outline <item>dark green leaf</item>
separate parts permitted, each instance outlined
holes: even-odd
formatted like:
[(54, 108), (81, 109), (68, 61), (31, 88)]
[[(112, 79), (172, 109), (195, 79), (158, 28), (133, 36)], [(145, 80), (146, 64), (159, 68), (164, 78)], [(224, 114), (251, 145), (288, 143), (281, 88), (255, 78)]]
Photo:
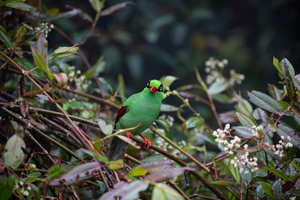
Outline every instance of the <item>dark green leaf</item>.
[(21, 26), (16, 32), (15, 36), (15, 40), (16, 44), (20, 43), (22, 39), (23, 35), (24, 36), (26, 32), (26, 27), (25, 26)]
[(233, 123), (238, 122), (238, 118), (235, 111), (230, 111), (223, 113), (219, 114), (220, 119), (222, 123), (226, 124), (227, 123)]
[(7, 48), (12, 48), (13, 47), (13, 43), (4, 31), (0, 30), (0, 38), (3, 42)]
[(285, 173), (276, 169), (273, 169), (266, 165), (262, 165), (263, 168), (273, 173), (277, 176), (281, 178), (286, 181), (291, 181), (291, 180), (287, 175), (286, 177)]
[(47, 66), (48, 63), (47, 61), (48, 55), (48, 41), (44, 38), (43, 33), (41, 33), (38, 38), (37, 41), (37, 48), (39, 52), (41, 52), (42, 55)]
[(137, 166), (135, 168), (143, 169), (150, 172), (151, 173), (159, 171), (163, 169), (168, 169), (173, 168), (173, 163), (169, 160), (165, 160), (167, 161), (153, 161), (144, 163)]
[(263, 93), (256, 91), (251, 91), (253, 92), (248, 92), (248, 96), (250, 97), (250, 101), (256, 105), (270, 112), (275, 112), (273, 113), (279, 114), (282, 110), (281, 106), (271, 97)]
[(293, 144), (293, 145), (298, 147), (299, 149), (300, 147), (300, 139), (298, 135), (296, 135), (294, 130), (286, 125), (282, 124), (284, 123), (279, 123), (277, 128), (276, 131), (277, 132), (279, 136), (284, 136), (285, 140), (284, 138), (285, 142), (287, 139), (287, 137), (290, 137), (291, 140), (288, 141)]
[(50, 181), (61, 176), (64, 172), (56, 163), (55, 165), (54, 165), (49, 169), (47, 174), (48, 178), (49, 182)]
[(253, 129), (249, 127), (239, 126), (235, 126), (232, 128), (236, 131), (235, 134), (240, 137), (245, 138), (249, 138), (253, 137), (253, 132), (252, 134)]
[(57, 20), (66, 19), (73, 17), (79, 14), (80, 13), (80, 9), (73, 9), (73, 10), (66, 12), (59, 13), (55, 15), (49, 17), (44, 20), (47, 21), (48, 21), (48, 22)]
[(232, 160), (230, 159), (228, 163), (229, 169), (229, 170), (231, 174), (235, 179), (239, 184), (240, 182), (240, 174), (238, 168), (233, 166), (230, 161)]
[(261, 182), (256, 182), (261, 185), (266, 193), (272, 200), (276, 198), (275, 197), (273, 194), (271, 185), (268, 183), (260, 181)]
[(227, 94), (219, 93), (217, 94), (212, 95), (212, 98), (216, 101), (220, 103), (224, 103), (229, 104), (234, 102), (234, 98), (229, 97)]
[(280, 77), (282, 76), (282, 72), (280, 63), (279, 63), (278, 59), (273, 56), (273, 64), (277, 70)]
[(25, 3), (19, 2), (15, 2), (17, 3), (6, 3), (6, 5), (5, 6), (13, 8), (18, 10), (27, 11), (32, 11), (30, 10), (36, 11), (36, 8), (32, 6)]
[(293, 84), (294, 79), (295, 75), (295, 72), (293, 67), (289, 61), (287, 61), (289, 60), (285, 58), (280, 62), (281, 66), (282, 74), (284, 77), (288, 77), (292, 84)]
[(193, 128), (201, 125), (205, 122), (204, 118), (200, 117), (201, 118), (197, 117), (190, 117), (190, 118), (186, 120), (185, 125), (186, 123), (186, 129)]
[(232, 182), (224, 181), (211, 181), (210, 183), (214, 185), (224, 185), (225, 186), (232, 185)]

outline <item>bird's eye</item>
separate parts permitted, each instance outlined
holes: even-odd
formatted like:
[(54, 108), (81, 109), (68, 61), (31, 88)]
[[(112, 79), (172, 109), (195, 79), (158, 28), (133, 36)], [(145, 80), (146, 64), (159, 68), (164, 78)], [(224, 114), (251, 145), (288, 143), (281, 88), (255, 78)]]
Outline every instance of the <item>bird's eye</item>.
[(158, 89), (159, 92), (162, 92), (163, 90), (163, 84), (161, 84)]
[(146, 87), (149, 88), (150, 88), (150, 79), (149, 82), (148, 82)]

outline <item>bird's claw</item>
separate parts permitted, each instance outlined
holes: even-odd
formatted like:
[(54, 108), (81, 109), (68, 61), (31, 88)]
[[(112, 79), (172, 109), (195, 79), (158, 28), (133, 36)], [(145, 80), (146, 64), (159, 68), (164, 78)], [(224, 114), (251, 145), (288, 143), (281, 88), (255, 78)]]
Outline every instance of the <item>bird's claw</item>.
[(126, 132), (125, 130), (125, 132), (128, 138), (133, 137), (133, 136), (130, 132)]
[(144, 148), (144, 146), (147, 147), (147, 150), (150, 146), (151, 148), (151, 143), (148, 139), (144, 138), (145, 143), (142, 147)]

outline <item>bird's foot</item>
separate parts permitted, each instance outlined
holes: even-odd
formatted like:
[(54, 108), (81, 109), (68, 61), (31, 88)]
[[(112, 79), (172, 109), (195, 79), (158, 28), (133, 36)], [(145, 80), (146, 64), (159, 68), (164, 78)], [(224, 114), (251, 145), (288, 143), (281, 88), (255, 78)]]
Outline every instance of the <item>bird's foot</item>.
[(126, 132), (125, 130), (125, 132), (128, 138), (133, 137), (133, 136), (130, 132)]
[(146, 138), (140, 134), (140, 136), (144, 139), (145, 143), (146, 144), (141, 147), (143, 148), (144, 146), (147, 147), (147, 149), (151, 146), (151, 142)]

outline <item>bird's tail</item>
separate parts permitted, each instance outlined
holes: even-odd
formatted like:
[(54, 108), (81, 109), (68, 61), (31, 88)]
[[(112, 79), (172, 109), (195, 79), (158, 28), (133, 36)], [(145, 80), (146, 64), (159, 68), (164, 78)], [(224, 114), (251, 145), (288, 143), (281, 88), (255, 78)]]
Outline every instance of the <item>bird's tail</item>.
[(122, 140), (117, 137), (113, 137), (112, 141), (111, 142), (110, 146), (107, 153), (107, 157), (109, 161), (113, 161), (121, 159), (123, 160), (124, 156), (125, 156), (125, 152), (128, 147), (128, 143)]

